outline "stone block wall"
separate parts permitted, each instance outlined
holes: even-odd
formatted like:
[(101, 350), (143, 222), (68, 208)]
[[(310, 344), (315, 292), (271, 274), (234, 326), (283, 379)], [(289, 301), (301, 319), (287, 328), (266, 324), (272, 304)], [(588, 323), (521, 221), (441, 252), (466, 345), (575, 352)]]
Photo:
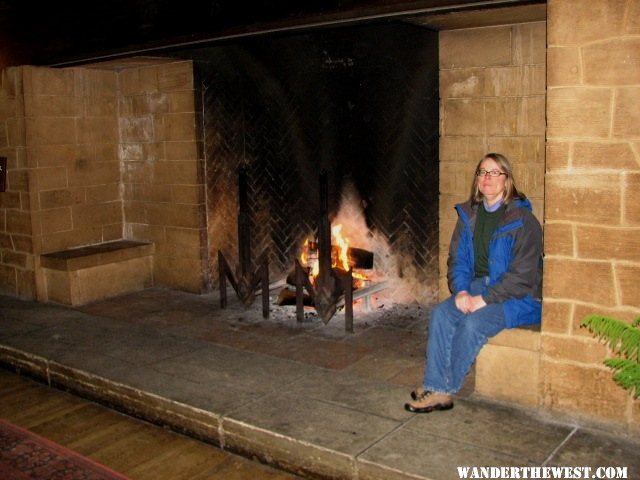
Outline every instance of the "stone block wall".
[(38, 255), (62, 250), (121, 239), (153, 241), (156, 245), (154, 276), (156, 284), (197, 292), (204, 291), (206, 275), (203, 260), (206, 248), (205, 209), (201, 151), (198, 147), (193, 69), (191, 62), (156, 59), (122, 69), (111, 65), (57, 69), (25, 66), (4, 70), (0, 97), (0, 156), (8, 157), (8, 191), (0, 194), (0, 292), (24, 297), (47, 299)]
[(35, 258), (33, 254), (33, 240), (31, 206), (31, 199), (29, 189), (29, 171), (27, 163), (24, 112), (24, 100), (22, 94), (22, 73), (20, 68), (10, 68), (2, 71), (2, 82), (0, 90), (0, 156), (7, 158), (7, 179), (5, 192), (0, 192), (0, 293), (25, 298), (35, 298)]
[(544, 408), (554, 411), (579, 413), (626, 425), (632, 430), (640, 431), (640, 404), (611, 380), (611, 371), (602, 365), (602, 360), (611, 353), (578, 324), (589, 313), (607, 314), (630, 321), (640, 314), (640, 101), (640, 2), (633, 0), (593, 0), (586, 9), (580, 0), (550, 0), (548, 4), (547, 137), (544, 303), (541, 345), (543, 380), (541, 399)]
[(469, 198), (475, 165), (487, 152), (498, 152), (508, 156), (514, 167), (517, 185), (532, 200), (535, 215), (542, 221), (543, 213), (545, 138), (545, 97), (546, 27), (544, 22), (514, 25), (444, 31), (440, 32), (440, 94), (441, 98), (440, 159), (440, 294), (442, 299), (449, 293), (446, 278), (446, 263), (449, 243), (457, 217), (452, 206)]
[(22, 67), (27, 161), (30, 178), (31, 210), (33, 218), (34, 253), (44, 253), (122, 238), (122, 204), (119, 191), (120, 171), (118, 156), (117, 105), (117, 78), (114, 72), (83, 69), (56, 69), (32, 67)]
[(126, 226), (126, 238), (153, 241), (156, 246), (154, 275), (156, 283), (198, 293), (206, 288), (207, 271), (204, 259), (207, 253), (206, 216), (204, 186), (204, 165), (198, 136), (193, 66), (189, 61), (162, 62), (139, 68), (123, 70), (119, 75), (120, 103), (119, 130), (121, 139), (120, 150), (123, 172), (124, 219)]

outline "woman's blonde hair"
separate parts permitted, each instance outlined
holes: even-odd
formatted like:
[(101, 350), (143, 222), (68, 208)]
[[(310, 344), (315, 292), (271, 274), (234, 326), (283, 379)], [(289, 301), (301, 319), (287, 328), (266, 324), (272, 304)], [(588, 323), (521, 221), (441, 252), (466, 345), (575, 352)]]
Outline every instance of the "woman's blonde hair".
[(475, 203), (481, 203), (483, 196), (479, 189), (479, 178), (477, 173), (482, 163), (485, 159), (490, 159), (496, 162), (502, 172), (506, 174), (506, 177), (504, 193), (504, 205), (508, 204), (512, 200), (517, 198), (522, 199), (526, 199), (526, 196), (517, 189), (513, 175), (513, 171), (510, 162), (504, 155), (497, 153), (487, 153), (478, 163), (474, 171), (474, 177), (471, 189), (471, 201)]

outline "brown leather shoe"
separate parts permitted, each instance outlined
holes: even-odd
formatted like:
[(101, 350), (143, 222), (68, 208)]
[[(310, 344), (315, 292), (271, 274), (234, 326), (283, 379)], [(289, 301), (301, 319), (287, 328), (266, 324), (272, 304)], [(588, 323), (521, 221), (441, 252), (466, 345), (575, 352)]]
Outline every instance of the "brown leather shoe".
[(423, 391), (418, 395), (418, 388), (415, 392), (417, 398), (413, 401), (405, 404), (405, 410), (415, 413), (429, 413), (433, 411), (446, 410), (452, 409), (454, 405), (452, 396), (451, 395), (427, 391), (419, 389)]

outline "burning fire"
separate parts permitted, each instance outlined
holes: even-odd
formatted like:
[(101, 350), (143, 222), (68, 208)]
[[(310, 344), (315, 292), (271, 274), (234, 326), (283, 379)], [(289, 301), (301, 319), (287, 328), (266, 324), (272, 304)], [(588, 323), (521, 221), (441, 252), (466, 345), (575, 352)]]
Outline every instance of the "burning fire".
[[(332, 226), (331, 230), (332, 256), (332, 268), (336, 268), (346, 272), (353, 269), (354, 263), (349, 256), (349, 242), (348, 238), (344, 236), (342, 224), (337, 224)], [(304, 243), (300, 257), (300, 261), (302, 266), (309, 268), (309, 274), (313, 284), (315, 280), (319, 274), (319, 265), (317, 247), (317, 243), (308, 239)], [(360, 288), (368, 278), (359, 272), (352, 271), (352, 275), (354, 279), (354, 288)]]

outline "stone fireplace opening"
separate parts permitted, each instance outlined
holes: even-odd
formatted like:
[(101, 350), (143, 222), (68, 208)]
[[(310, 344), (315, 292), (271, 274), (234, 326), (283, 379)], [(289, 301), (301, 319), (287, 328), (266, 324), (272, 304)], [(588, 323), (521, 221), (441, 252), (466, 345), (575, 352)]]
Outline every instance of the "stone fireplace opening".
[(306, 240), (317, 236), (320, 206), (319, 175), (322, 170), (328, 175), (329, 213), (332, 223), (340, 223), (352, 246), (373, 251), (376, 275), (389, 281), (386, 294), (397, 301), (431, 303), (438, 297), (438, 34), (432, 30), (405, 23), (388, 23), (326, 30), (248, 40), (184, 53), (194, 60), (200, 90), (207, 198), (208, 251), (211, 290), (219, 288), (218, 251), (222, 251), (232, 265), (238, 262), (238, 169), (246, 171), (252, 259), (267, 257), (270, 279), (276, 281), (288, 275)]

